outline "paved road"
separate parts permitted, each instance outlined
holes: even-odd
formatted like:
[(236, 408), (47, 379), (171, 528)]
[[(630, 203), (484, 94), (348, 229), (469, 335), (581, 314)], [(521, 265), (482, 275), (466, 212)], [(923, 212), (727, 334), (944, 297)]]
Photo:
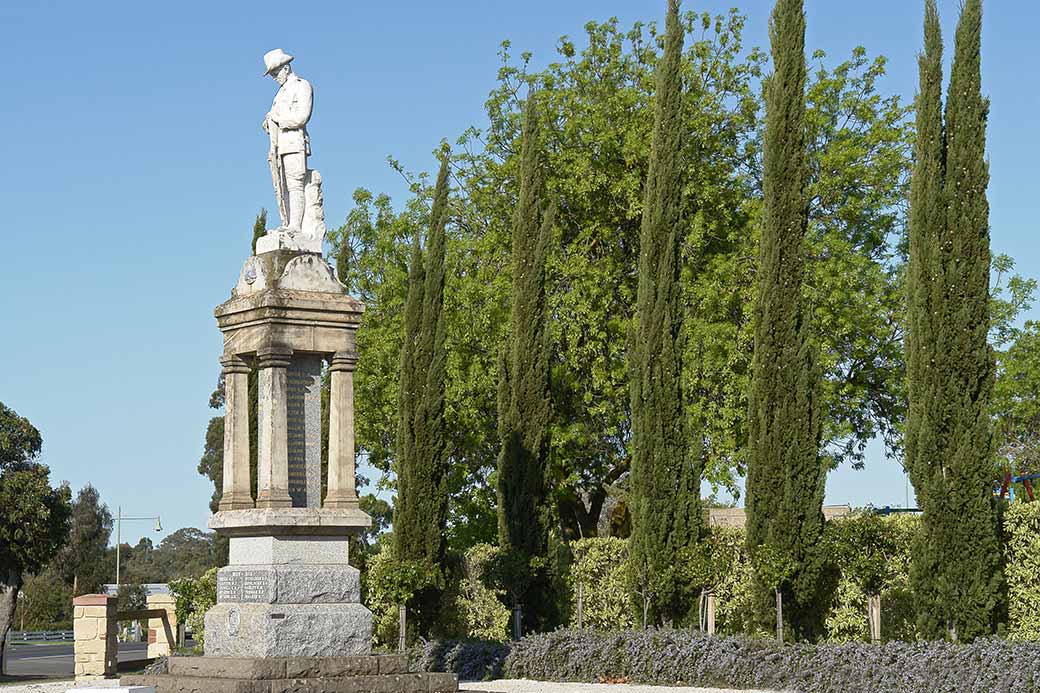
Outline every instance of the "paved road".
[[(15, 676), (35, 675), (51, 677), (68, 677), (74, 674), (73, 657), (73, 644), (68, 642), (41, 644), (17, 644), (9, 646), (6, 656), (6, 667), (8, 675)], [(148, 644), (140, 642), (119, 644), (119, 657), (121, 661), (126, 661), (146, 658)]]

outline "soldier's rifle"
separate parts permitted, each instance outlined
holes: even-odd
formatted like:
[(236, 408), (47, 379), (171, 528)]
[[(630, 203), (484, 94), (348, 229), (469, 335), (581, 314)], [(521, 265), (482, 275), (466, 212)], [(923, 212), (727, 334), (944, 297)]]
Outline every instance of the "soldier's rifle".
[(269, 161), (273, 182), (276, 193), (278, 208), (282, 227), (288, 226), (288, 216), (286, 208), (286, 187), (281, 168), (281, 159), (278, 150), (278, 137), (279, 129), (277, 124), (268, 118), (267, 129), (270, 138)]

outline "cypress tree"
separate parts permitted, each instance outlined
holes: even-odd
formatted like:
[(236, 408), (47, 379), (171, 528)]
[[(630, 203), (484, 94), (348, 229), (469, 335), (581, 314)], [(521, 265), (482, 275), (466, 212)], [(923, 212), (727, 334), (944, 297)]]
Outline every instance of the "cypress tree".
[[(755, 337), (749, 400), (749, 460), (746, 486), (747, 544), (753, 559), (763, 547), (784, 561), (786, 577), (780, 585), (786, 623), (790, 623), (796, 638), (815, 638), (823, 624), (818, 601), (823, 584), (819, 558), (814, 550), (822, 535), (824, 520), (822, 512), (825, 470), (818, 451), (821, 432), (819, 396), (821, 378), (816, 363), (802, 287), (805, 270), (805, 238), (808, 226), (808, 177), (805, 110), (806, 67), (804, 53), (805, 20), (802, 0), (778, 0), (772, 15), (770, 29), (774, 71), (767, 81), (765, 93), (766, 113), (764, 148), (764, 202), (754, 315)], [(756, 594), (763, 626), (772, 622), (773, 595), (763, 575), (756, 575)]]
[(252, 233), (252, 251), (255, 255), (257, 241), (266, 234), (266, 225), (267, 217), (265, 208), (262, 208), (260, 212), (256, 217)]
[(522, 141), (519, 196), (512, 227), (512, 285), (509, 333), (500, 361), (498, 393), (498, 432), (501, 446), (497, 463), (498, 534), (500, 546), (525, 567), (513, 579), (528, 583), (514, 587), (514, 598), (525, 603), (532, 620), (545, 620), (550, 601), (544, 592), (531, 599), (525, 597), (537, 587), (548, 589), (548, 576), (530, 567), (547, 554), (550, 529), (546, 505), (545, 474), (549, 448), (550, 396), (548, 337), (548, 315), (546, 299), (546, 260), (554, 222), (555, 208), (546, 205), (537, 94), (530, 94), (525, 108)]
[(908, 374), (911, 403), (907, 429), (908, 465), (925, 518), (912, 569), (920, 628), (926, 635), (968, 640), (991, 632), (1001, 587), (1000, 548), (992, 486), (993, 441), (988, 409), (994, 375), (994, 357), (988, 344), (990, 251), (987, 189), (989, 177), (985, 149), (988, 102), (981, 93), (981, 0), (966, 0), (958, 23), (953, 64), (945, 111), (945, 133), (940, 119), (941, 45), (937, 12), (932, 0), (926, 1), (925, 52), (920, 61), (921, 79), (918, 120), (927, 137), (918, 143), (911, 192), (910, 330), (908, 345)]
[[(945, 138), (942, 113), (942, 41), (939, 19), (934, 0), (925, 0), (924, 51), (919, 57), (919, 88), (915, 105), (917, 134), (911, 178), (908, 235), (908, 279), (907, 283), (908, 331), (905, 343), (909, 402), (905, 433), (905, 466), (915, 490), (919, 507), (932, 509), (929, 492), (934, 470), (933, 463), (939, 456), (935, 403), (936, 395), (938, 316), (932, 312), (941, 305), (942, 273), (938, 254), (945, 224), (945, 207), (942, 200), (945, 159)], [(938, 637), (944, 627), (942, 616), (934, 612), (937, 599), (935, 579), (939, 556), (930, 538), (933, 515), (928, 512), (912, 553), (911, 576), (916, 607), (922, 632), (931, 637)]]
[(683, 407), (681, 345), (682, 310), (680, 286), (680, 256), (682, 181), (681, 145), (682, 129), (682, 82), (681, 65), (683, 37), (678, 0), (669, 0), (663, 54), (655, 72), (657, 81), (654, 130), (641, 225), (635, 329), (630, 346), (630, 388), (632, 419), (631, 487), (628, 504), (632, 520), (629, 567), (630, 577), (641, 597), (638, 609), (654, 622), (679, 620), (686, 613), (675, 573), (676, 554), (699, 539), (701, 522), (700, 507), (701, 456), (693, 448), (699, 439), (688, 430)]
[(447, 518), (447, 470), (446, 443), (443, 420), (445, 375), (445, 323), (443, 315), (445, 236), (448, 208), (448, 158), (446, 152), (442, 159), (434, 194), (425, 258), (421, 248), (419, 234), (414, 238), (405, 311), (399, 399), (399, 425), (397, 459), (398, 492), (394, 515), (394, 541), (398, 559), (415, 562), (439, 571), (444, 557), (444, 534)]
[[(250, 367), (250, 372), (248, 376), (249, 428), (250, 482), (251, 494), (255, 498), (257, 494), (258, 464), (258, 443), (259, 439), (258, 418), (259, 386), (259, 369), (254, 361)], [(251, 248), (255, 256), (257, 241), (266, 234), (267, 212), (263, 207), (255, 219), (252, 234)], [(327, 445), (323, 445), (323, 450), (327, 451)], [(323, 472), (322, 479), (327, 477)]]

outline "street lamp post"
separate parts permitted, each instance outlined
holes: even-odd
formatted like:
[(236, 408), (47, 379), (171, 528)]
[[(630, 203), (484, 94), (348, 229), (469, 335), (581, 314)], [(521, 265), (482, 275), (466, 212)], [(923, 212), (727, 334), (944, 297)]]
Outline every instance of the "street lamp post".
[(123, 517), (121, 513), (121, 506), (117, 506), (116, 530), (117, 534), (116, 569), (116, 582), (115, 584), (116, 596), (118, 596), (118, 592), (121, 582), (121, 525), (122, 521), (142, 521), (146, 520), (150, 521), (155, 520), (155, 525), (154, 530), (159, 533), (162, 529), (161, 522), (159, 516), (149, 517)]

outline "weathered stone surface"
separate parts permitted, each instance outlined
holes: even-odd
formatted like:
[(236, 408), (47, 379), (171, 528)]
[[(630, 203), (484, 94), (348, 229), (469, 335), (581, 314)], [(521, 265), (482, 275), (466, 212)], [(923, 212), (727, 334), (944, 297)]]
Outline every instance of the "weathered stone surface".
[(386, 675), (327, 676), (268, 679), (231, 678), (226, 676), (198, 677), (171, 673), (157, 676), (125, 676), (122, 681), (156, 686), (157, 693), (393, 693), (455, 693), (458, 689), (457, 678), (452, 674), (417, 673)]
[(206, 631), (205, 650), (207, 656), (230, 657), (333, 657), (369, 654), (371, 648), (372, 614), (360, 604), (216, 604), (205, 616)]
[(120, 678), (121, 683), (127, 683), (133, 685), (154, 686), (157, 693), (266, 693), (270, 690), (268, 682), (242, 679), (210, 678), (163, 675), (154, 676), (149, 675), (125, 675)]
[(337, 293), (342, 293), (344, 288), (337, 279), (334, 272), (328, 262), (319, 254), (308, 254), (295, 257), (286, 266), (279, 280), (279, 287), (286, 290)]
[(208, 657), (181, 657), (170, 657), (167, 663), (169, 675), (184, 676), (261, 680), (286, 678), (286, 658)]
[(360, 601), (360, 572), (349, 565), (305, 566), (229, 566), (218, 570), (217, 587), (217, 603), (317, 604), (356, 603)]
[(353, 509), (309, 508), (254, 508), (237, 510), (219, 511), (210, 516), (208, 526), (219, 534), (230, 536), (335, 536), (344, 537), (371, 526), (371, 518), (361, 510)]
[(428, 689), (429, 693), (453, 693), (458, 690), (458, 679), (455, 674), (447, 673), (427, 673)]
[[(232, 298), (216, 308), (217, 321), (224, 336), (224, 355), (248, 354), (273, 344), (285, 345), (294, 350), (329, 354), (345, 351), (356, 351), (356, 331), (365, 307), (359, 301), (345, 294), (293, 291), (270, 288), (259, 292)], [(258, 261), (265, 262), (268, 257), (279, 253), (269, 253), (258, 257)]]
[[(178, 676), (263, 680), (277, 679), (337, 678), (407, 673), (407, 657), (400, 655), (364, 655), (341, 657), (270, 657), (266, 658), (197, 656), (193, 657), (175, 656), (168, 659), (168, 674)], [(454, 674), (428, 674), (433, 677), (454, 679)]]
[(249, 537), (230, 537), (229, 566), (265, 564), (270, 565), (347, 565), (349, 557), (349, 539), (332, 536), (302, 536), (287, 535), (283, 536)]

